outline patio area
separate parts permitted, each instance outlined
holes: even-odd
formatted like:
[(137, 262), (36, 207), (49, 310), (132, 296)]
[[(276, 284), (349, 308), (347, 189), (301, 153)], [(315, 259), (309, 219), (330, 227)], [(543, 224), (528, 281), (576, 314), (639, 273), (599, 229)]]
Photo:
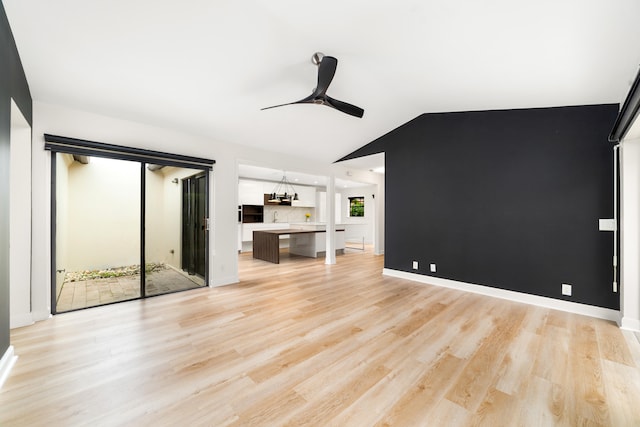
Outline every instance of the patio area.
[[(138, 266), (130, 266), (111, 270), (86, 272), (70, 272), (66, 274), (65, 280), (57, 297), (56, 313), (96, 306), (133, 299), (140, 298), (140, 275)], [(190, 275), (163, 264), (157, 264), (150, 269), (147, 265), (146, 278), (146, 295), (156, 295), (190, 289), (205, 286), (204, 281), (201, 277)]]

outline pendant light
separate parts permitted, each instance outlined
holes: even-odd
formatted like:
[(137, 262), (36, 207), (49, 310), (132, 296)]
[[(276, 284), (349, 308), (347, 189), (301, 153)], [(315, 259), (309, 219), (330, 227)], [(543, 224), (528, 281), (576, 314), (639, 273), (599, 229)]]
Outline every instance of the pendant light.
[(282, 179), (275, 185), (273, 192), (269, 196), (268, 203), (291, 203), (292, 200), (296, 201), (299, 200), (298, 195), (293, 186), (287, 179), (284, 173)]

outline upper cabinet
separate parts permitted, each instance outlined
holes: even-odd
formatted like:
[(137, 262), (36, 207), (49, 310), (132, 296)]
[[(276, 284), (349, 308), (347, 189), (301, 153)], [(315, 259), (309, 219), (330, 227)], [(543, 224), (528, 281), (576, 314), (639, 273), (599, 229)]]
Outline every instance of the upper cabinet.
[(263, 205), (263, 183), (259, 181), (240, 179), (238, 189), (239, 193), (239, 205)]
[(297, 192), (299, 200), (292, 200), (292, 206), (297, 207), (315, 207), (316, 203), (315, 204), (316, 196), (316, 191), (315, 187), (302, 186), (298, 185), (294, 187)]

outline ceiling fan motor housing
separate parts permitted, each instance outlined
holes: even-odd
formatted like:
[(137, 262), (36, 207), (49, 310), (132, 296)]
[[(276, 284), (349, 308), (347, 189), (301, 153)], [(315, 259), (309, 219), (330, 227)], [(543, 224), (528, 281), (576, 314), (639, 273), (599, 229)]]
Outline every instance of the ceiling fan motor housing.
[(312, 57), (312, 61), (314, 65), (319, 65), (325, 55), (324, 54), (320, 52), (315, 52)]

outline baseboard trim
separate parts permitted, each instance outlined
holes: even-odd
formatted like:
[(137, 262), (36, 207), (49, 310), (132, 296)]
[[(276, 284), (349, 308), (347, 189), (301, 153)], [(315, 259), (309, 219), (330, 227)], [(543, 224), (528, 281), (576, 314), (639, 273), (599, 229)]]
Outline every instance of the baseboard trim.
[(1, 389), (5, 381), (8, 377), (11, 370), (15, 364), (18, 358), (14, 353), (14, 349), (13, 346), (9, 346), (0, 360), (0, 389)]
[(31, 313), (26, 313), (19, 315), (12, 315), (10, 318), (10, 329), (13, 329), (34, 324), (35, 323), (33, 317)]
[(503, 299), (578, 314), (599, 318), (616, 322), (620, 322), (620, 311), (562, 300), (557, 300), (552, 298), (533, 295), (481, 285), (462, 282), (390, 269), (384, 268), (383, 275), (405, 279), (425, 284), (444, 287)]
[(622, 329), (628, 330), (636, 332), (640, 332), (640, 320), (638, 319), (631, 318), (627, 317), (622, 317), (620, 320), (619, 324)]
[(53, 317), (50, 311), (33, 311), (31, 314), (32, 318), (34, 322), (46, 320)]

